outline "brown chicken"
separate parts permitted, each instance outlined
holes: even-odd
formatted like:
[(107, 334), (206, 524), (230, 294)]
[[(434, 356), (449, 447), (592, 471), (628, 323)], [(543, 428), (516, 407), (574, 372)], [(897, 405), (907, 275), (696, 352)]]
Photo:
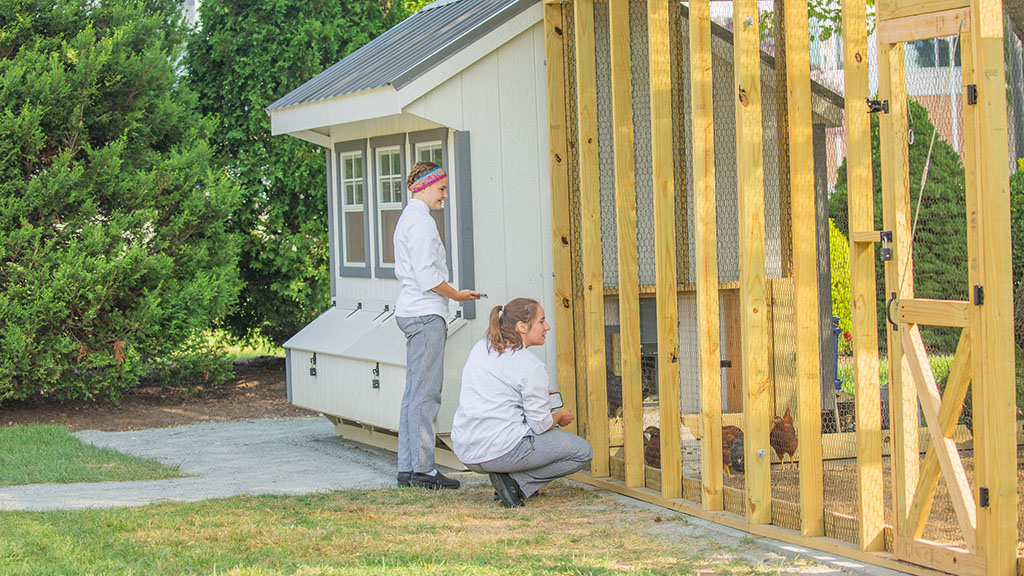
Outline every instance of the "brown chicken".
[(655, 426), (648, 426), (644, 431), (644, 435), (646, 442), (644, 456), (646, 465), (656, 468), (660, 468), (660, 429)]
[(773, 419), (773, 426), (770, 433), (769, 442), (782, 463), (782, 470), (786, 469), (784, 456), (788, 454), (795, 467), (794, 456), (798, 446), (798, 439), (794, 428), (791, 414), (788, 406), (782, 418), (775, 416)]
[[(728, 477), (732, 477), (730, 466), (734, 467), (739, 471), (743, 471), (742, 454), (742, 443), (743, 431), (738, 427), (730, 425), (726, 425), (722, 427), (722, 462), (724, 471)], [(738, 439), (741, 441), (737, 459), (733, 457), (733, 448)]]

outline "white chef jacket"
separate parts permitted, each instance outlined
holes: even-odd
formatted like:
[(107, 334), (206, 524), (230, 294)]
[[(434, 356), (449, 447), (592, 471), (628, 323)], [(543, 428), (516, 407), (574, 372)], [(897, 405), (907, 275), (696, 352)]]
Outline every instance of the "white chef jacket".
[(492, 460), (508, 453), (529, 433), (538, 435), (553, 427), (547, 370), (541, 360), (531, 352), (524, 349), (513, 351), (507, 350), (500, 356), (489, 348), (486, 339), (482, 339), (473, 348), (464, 367), (459, 405), (454, 418), (451, 438), (456, 455), (464, 464), (476, 464)]
[(448, 298), (430, 290), (448, 279), (446, 252), (427, 204), (415, 197), (409, 200), (400, 217), (394, 233), (395, 261), (395, 274), (400, 283), (400, 292), (395, 305), (395, 316), (408, 318), (434, 314), (448, 318)]

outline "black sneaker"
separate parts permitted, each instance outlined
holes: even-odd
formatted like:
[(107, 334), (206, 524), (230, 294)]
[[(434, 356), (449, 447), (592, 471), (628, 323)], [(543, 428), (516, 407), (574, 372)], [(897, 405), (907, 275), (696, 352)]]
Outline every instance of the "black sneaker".
[(503, 507), (510, 508), (520, 507), (524, 506), (520, 488), (516, 482), (510, 475), (503, 473), (490, 473), (489, 478), (493, 487), (499, 498)]
[(412, 487), (411, 480), (412, 472), (399, 472), (397, 478), (397, 486), (401, 488), (402, 487)]
[(433, 476), (422, 473), (412, 473), (410, 480), (412, 486), (437, 490), (444, 489), (458, 489), (461, 485), (458, 480), (448, 478), (438, 472)]

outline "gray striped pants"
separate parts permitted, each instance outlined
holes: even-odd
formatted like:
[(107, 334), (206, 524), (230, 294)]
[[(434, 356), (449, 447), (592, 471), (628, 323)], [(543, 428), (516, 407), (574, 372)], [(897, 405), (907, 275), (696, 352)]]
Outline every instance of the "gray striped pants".
[(556, 427), (539, 435), (528, 434), (509, 452), (498, 458), (478, 464), (466, 464), (467, 468), (479, 473), (508, 473), (518, 484), (525, 497), (530, 497), (545, 485), (556, 479), (578, 472), (587, 466), (593, 458), (593, 451), (588, 441), (576, 435)]
[(446, 319), (438, 315), (426, 315), (417, 317), (396, 317), (397, 324), (407, 338), (407, 361), (406, 382), (400, 412), (398, 452), (398, 472), (428, 473), (435, 469), (434, 449), (435, 445), (435, 419), (441, 405), (441, 394), (443, 375), (443, 360), (447, 334)]

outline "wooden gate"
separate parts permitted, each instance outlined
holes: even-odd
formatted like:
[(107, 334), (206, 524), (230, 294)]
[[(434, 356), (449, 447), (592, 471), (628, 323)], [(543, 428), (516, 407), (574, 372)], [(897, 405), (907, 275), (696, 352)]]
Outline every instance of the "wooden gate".
[[(885, 284), (893, 446), (891, 467), (895, 524), (893, 551), (900, 560), (956, 574), (1016, 574), (1016, 435), (1014, 431), (1014, 364), (1010, 251), (1008, 147), (1002, 40), (1002, 6), (998, 0), (880, 0), (878, 4), (878, 100), (869, 100), (863, 7), (844, 6), (844, 22), (847, 33), (846, 58), (847, 111), (850, 176), (851, 263), (853, 286), (859, 457), (863, 463), (880, 462), (877, 365), (874, 263), (876, 242), (884, 245)], [(948, 248), (967, 252), (969, 301), (914, 298), (912, 205), (910, 192), (904, 42), (959, 35), (962, 59), (965, 146), (967, 246)], [(940, 477), (945, 481), (963, 537), (964, 549), (945, 546), (921, 539)], [(962, 331), (945, 391), (940, 394), (921, 336), (921, 326), (958, 327)], [(971, 486), (952, 436), (971, 383), (973, 387), (975, 483)], [(868, 113), (880, 113), (880, 145), (883, 197), (883, 231), (874, 231)], [(865, 551), (883, 547), (881, 505), (862, 509), (860, 542)], [(861, 500), (881, 495), (882, 467), (864, 466), (861, 476)], [(922, 464), (918, 452), (918, 402), (932, 441)]]

